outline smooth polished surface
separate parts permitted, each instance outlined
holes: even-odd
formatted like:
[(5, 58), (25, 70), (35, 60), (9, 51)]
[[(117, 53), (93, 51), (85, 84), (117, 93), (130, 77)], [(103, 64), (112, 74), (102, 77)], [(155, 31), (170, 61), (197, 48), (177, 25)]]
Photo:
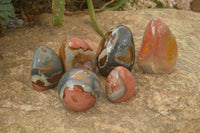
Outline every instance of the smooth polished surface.
[(132, 97), (134, 93), (135, 87), (136, 86), (135, 79), (133, 75), (129, 70), (124, 67), (120, 66), (116, 67), (111, 71), (106, 80), (106, 93), (107, 97), (111, 102), (120, 103), (126, 101)]
[(107, 32), (105, 37), (102, 40), (102, 41), (99, 46), (97, 52), (97, 65), (101, 74), (104, 76), (108, 76), (108, 75), (113, 68), (117, 66), (123, 66), (130, 70), (131, 71), (132, 70), (135, 59), (135, 49), (133, 37), (131, 30), (128, 27), (124, 26), (118, 26), (111, 29), (111, 30)]
[(151, 20), (147, 26), (143, 37), (143, 41), (137, 58), (137, 62), (139, 67), (143, 72), (152, 73), (171, 73), (173, 70), (176, 64), (178, 53), (177, 44), (174, 36), (171, 32), (167, 25), (159, 19), (155, 18)]
[(59, 53), (62, 61), (65, 72), (70, 70), (74, 68), (84, 68), (95, 72), (96, 70), (96, 61), (94, 52), (92, 50), (88, 44), (83, 40), (82, 39), (73, 37), (68, 41), (66, 41), (61, 45)]
[(32, 61), (31, 76), (31, 83), (34, 89), (39, 90), (44, 90), (55, 87), (63, 74), (63, 69), (62, 64), (60, 59), (55, 52), (51, 49), (45, 46), (39, 46), (36, 50), (33, 57)]
[(86, 69), (71, 69), (71, 70), (65, 73), (60, 80), (57, 87), (58, 95), (61, 102), (64, 106), (71, 110), (78, 111), (85, 111), (93, 107), (99, 97), (101, 90), (100, 82), (98, 77), (97, 77), (95, 73)]

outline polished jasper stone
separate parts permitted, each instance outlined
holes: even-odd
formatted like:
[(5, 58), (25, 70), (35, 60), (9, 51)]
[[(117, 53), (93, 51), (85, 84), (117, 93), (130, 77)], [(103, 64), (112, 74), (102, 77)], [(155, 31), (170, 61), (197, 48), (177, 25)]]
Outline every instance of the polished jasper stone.
[(111, 102), (118, 103), (126, 101), (132, 97), (134, 93), (135, 87), (136, 86), (135, 79), (133, 75), (129, 70), (124, 67), (120, 66), (116, 67), (111, 71), (106, 80), (106, 93), (107, 97)]
[(137, 63), (139, 67), (143, 72), (152, 73), (171, 73), (173, 70), (177, 60), (178, 51), (177, 48), (177, 44), (175, 39), (167, 25), (159, 19), (155, 18), (156, 19), (151, 20), (149, 24), (147, 25), (145, 33), (144, 33), (142, 45), (138, 55), (137, 62)]
[(57, 84), (63, 73), (63, 71), (62, 64), (60, 59), (55, 52), (51, 49), (45, 46), (39, 46), (35, 52), (32, 60), (31, 77), (31, 83), (34, 89), (39, 90), (43, 90), (55, 87)]
[(96, 71), (96, 61), (94, 52), (92, 50), (88, 44), (83, 40), (79, 38), (72, 38), (68, 41), (65, 41), (62, 45), (60, 49), (60, 55), (64, 68), (65, 72), (70, 70), (74, 68), (84, 68), (90, 70), (94, 72)]
[(96, 74), (89, 70), (85, 69), (79, 69), (75, 68), (77, 69), (72, 69), (64, 74), (58, 84), (57, 89), (59, 98), (62, 104), (68, 109), (75, 111), (84, 111), (89, 109), (94, 106), (96, 102), (99, 97), (101, 89), (101, 87), (99, 79), (96, 75)]
[(97, 51), (97, 65), (101, 74), (104, 76), (107, 76), (114, 67), (119, 66), (123, 66), (130, 70), (132, 69), (135, 59), (135, 49), (134, 42), (131, 30), (128, 27), (124, 26), (118, 26), (108, 31), (110, 32), (107, 32), (100, 45)]

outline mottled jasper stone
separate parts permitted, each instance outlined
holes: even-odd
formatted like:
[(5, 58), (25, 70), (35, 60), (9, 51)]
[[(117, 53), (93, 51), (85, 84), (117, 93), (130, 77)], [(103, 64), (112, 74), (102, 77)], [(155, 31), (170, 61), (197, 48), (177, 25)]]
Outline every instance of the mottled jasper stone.
[(62, 64), (60, 59), (55, 52), (51, 49), (47, 47), (43, 46), (39, 46), (35, 52), (32, 61), (31, 78), (31, 82), (34, 89), (39, 90), (45, 90), (56, 86), (63, 73), (63, 71)]
[(103, 39), (98, 49), (97, 54), (97, 65), (101, 74), (104, 76), (107, 76), (114, 67), (119, 66), (123, 66), (130, 70), (132, 69), (135, 59), (135, 48), (132, 33), (130, 29), (128, 27), (124, 26), (117, 26), (109, 31)]
[(140, 69), (145, 72), (150, 73), (170, 73), (172, 72), (177, 60), (178, 51), (177, 48), (177, 44), (175, 39), (167, 25), (164, 23), (159, 19), (156, 18), (152, 20), (151, 21), (147, 26), (145, 33), (144, 33), (142, 45), (138, 55), (137, 62)]
[(119, 103), (125, 101), (129, 99), (133, 96), (135, 88), (136, 85), (134, 76), (132, 74), (129, 70), (124, 67), (120, 66), (116, 67), (111, 71), (106, 80), (106, 90), (107, 98), (112, 102)]
[(71, 38), (68, 43), (68, 41), (67, 41), (63, 44), (62, 45), (60, 49), (60, 55), (63, 65), (65, 72), (70, 70), (74, 68), (84, 68), (95, 72), (96, 68), (96, 62), (95, 55), (91, 48), (90, 47), (86, 42), (81, 39), (77, 38)]
[(71, 70), (65, 73), (62, 77), (57, 87), (58, 93), (59, 98), (62, 104), (66, 107), (71, 110), (78, 111), (84, 111), (89, 109), (94, 106), (94, 105), (100, 94), (101, 89), (100, 82), (96, 74), (89, 70), (85, 69), (71, 69)]

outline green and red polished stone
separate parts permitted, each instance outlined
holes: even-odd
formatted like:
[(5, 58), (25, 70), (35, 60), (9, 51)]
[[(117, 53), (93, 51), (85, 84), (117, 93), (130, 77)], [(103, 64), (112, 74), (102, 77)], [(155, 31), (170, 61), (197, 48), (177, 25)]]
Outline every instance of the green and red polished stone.
[(106, 94), (108, 99), (112, 102), (119, 103), (125, 101), (129, 99), (133, 96), (135, 88), (136, 85), (134, 76), (133, 75), (129, 70), (124, 67), (120, 66), (116, 67), (111, 71), (106, 80)]
[(96, 70), (96, 61), (94, 52), (92, 50), (88, 44), (83, 40), (79, 38), (71, 38), (69, 41), (65, 41), (61, 46), (60, 51), (60, 55), (63, 65), (65, 72), (70, 70), (74, 68), (84, 68), (95, 72)]
[(144, 34), (143, 39), (142, 45), (138, 55), (137, 62), (137, 63), (139, 67), (143, 72), (152, 73), (171, 73), (173, 70), (176, 63), (178, 54), (177, 45), (175, 38), (166, 24), (159, 19), (155, 18), (156, 19), (151, 20), (149, 24), (147, 26)]
[(84, 111), (89, 109), (94, 106), (100, 94), (101, 88), (100, 82), (96, 74), (89, 70), (85, 69), (79, 69), (75, 68), (77, 69), (72, 69), (64, 74), (60, 80), (57, 87), (58, 95), (61, 102), (65, 107), (71, 110), (78, 111)]
[(57, 84), (63, 73), (63, 69), (62, 64), (60, 59), (55, 52), (51, 49), (45, 46), (39, 46), (35, 52), (32, 60), (31, 77), (31, 83), (33, 88), (37, 90), (44, 90), (55, 87)]
[(97, 65), (101, 74), (104, 76), (108, 76), (108, 75), (112, 69), (118, 66), (123, 66), (127, 68), (130, 72), (134, 64), (135, 58), (135, 49), (134, 42), (131, 30), (128, 27), (124, 26), (118, 26), (112, 29), (108, 32), (106, 34), (103, 38), (101, 43), (97, 51)]

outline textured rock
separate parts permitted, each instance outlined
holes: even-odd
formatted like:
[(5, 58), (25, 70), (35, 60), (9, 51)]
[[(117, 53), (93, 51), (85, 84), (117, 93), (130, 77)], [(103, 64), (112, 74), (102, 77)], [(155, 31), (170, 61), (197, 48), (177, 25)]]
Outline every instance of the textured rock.
[(162, 19), (169, 27), (177, 40), (179, 54), (174, 72), (170, 74), (154, 75), (156, 74), (144, 74), (138, 67), (136, 63), (132, 71), (137, 83), (133, 97), (128, 101), (118, 104), (113, 104), (106, 99), (105, 90), (105, 78), (98, 73), (103, 88), (102, 93), (94, 107), (85, 112), (75, 112), (67, 110), (61, 105), (58, 97), (56, 88), (43, 91), (36, 91), (31, 88), (30, 79), (31, 62), (35, 49), (40, 45), (45, 45), (51, 48), (58, 54), (59, 48), (64, 40), (68, 40), (73, 37), (78, 37), (84, 39), (94, 51), (97, 51), (98, 44), (100, 44), (101, 38), (95, 31), (88, 15), (83, 14), (72, 16), (65, 16), (62, 28), (53, 27), (51, 24), (52, 14), (44, 14), (36, 18), (38, 24), (32, 28), (23, 28), (17, 29), (11, 32), (7, 32), (4, 36), (0, 38), (0, 119), (0, 132), (30, 132), (34, 133), (43, 132), (57, 132), (61, 133), (72, 132), (92, 133), (99, 132), (119, 133), (124, 132), (128, 133), (133, 132), (152, 132), (156, 133), (163, 132), (200, 132), (200, 58), (199, 54), (200, 48), (200, 14), (194, 12), (175, 10), (145, 10), (118, 12), (102, 12), (97, 14), (98, 19), (107, 32), (112, 27), (122, 24), (130, 28), (133, 34), (136, 51), (137, 56), (146, 26), (150, 20), (156, 17)]
[(190, 7), (192, 11), (200, 12), (200, 1), (198, 0), (192, 0), (190, 4)]

